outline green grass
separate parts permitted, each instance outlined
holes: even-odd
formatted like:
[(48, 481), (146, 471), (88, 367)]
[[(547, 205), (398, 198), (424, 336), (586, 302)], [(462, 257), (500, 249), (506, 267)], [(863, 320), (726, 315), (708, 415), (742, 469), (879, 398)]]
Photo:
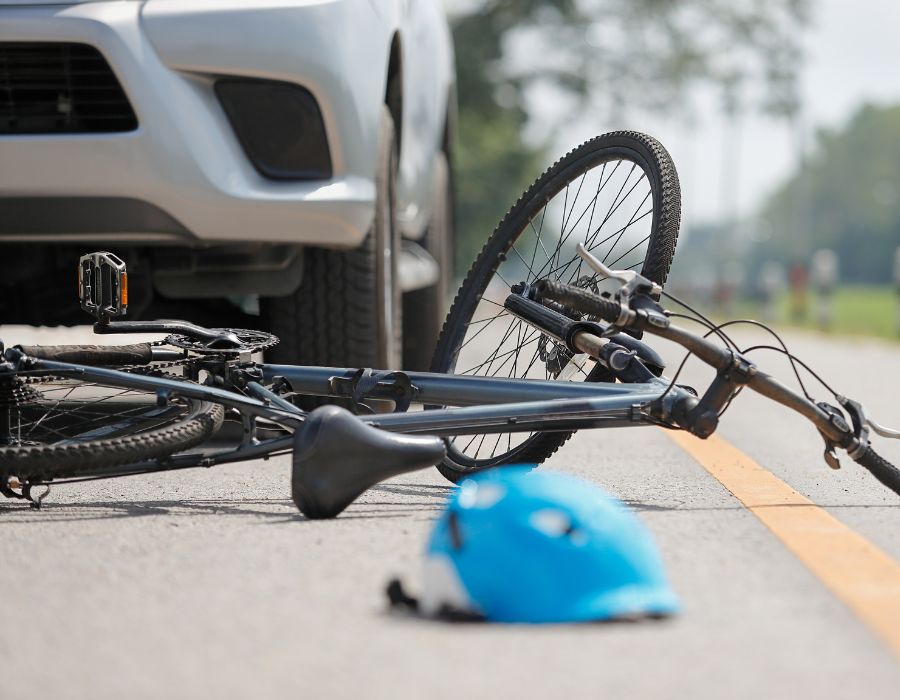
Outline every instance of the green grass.
[[(894, 287), (857, 286), (848, 286), (838, 289), (832, 296), (832, 325), (827, 328), (821, 327), (817, 320), (817, 296), (809, 293), (805, 318), (798, 320), (792, 318), (790, 295), (786, 293), (779, 299), (777, 325), (804, 328), (823, 331), (837, 335), (861, 335), (874, 336), (900, 341), (900, 295)], [(759, 316), (761, 310), (759, 305), (748, 309), (754, 315)]]

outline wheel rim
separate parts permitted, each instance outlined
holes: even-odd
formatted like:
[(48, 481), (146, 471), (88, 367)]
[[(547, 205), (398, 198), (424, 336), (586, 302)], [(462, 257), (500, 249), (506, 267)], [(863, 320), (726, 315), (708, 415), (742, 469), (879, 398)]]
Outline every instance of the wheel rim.
[[(457, 342), (450, 371), (464, 375), (588, 381), (607, 380), (606, 370), (584, 355), (572, 357), (563, 346), (507, 313), (502, 302), (515, 284), (547, 277), (602, 293), (615, 289), (611, 282), (592, 272), (575, 253), (575, 244), (581, 242), (611, 268), (644, 270), (656, 223), (654, 187), (641, 158), (630, 152), (609, 150), (588, 155), (568, 167), (556, 188), (535, 193), (520, 216), (521, 224), (505, 251), (501, 252), (480, 288), (481, 295), (471, 313), (465, 334)], [(531, 432), (514, 435), (468, 435), (451, 439), (447, 456), (465, 472), (514, 461), (530, 442), (540, 437)]]

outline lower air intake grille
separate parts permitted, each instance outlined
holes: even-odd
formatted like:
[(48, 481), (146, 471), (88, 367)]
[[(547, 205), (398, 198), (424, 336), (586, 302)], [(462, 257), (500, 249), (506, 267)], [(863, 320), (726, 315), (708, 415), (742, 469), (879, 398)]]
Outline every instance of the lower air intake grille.
[(117, 79), (106, 60), (95, 48), (84, 44), (15, 42), (0, 42), (0, 134), (106, 133), (131, 131), (137, 128), (137, 118)]

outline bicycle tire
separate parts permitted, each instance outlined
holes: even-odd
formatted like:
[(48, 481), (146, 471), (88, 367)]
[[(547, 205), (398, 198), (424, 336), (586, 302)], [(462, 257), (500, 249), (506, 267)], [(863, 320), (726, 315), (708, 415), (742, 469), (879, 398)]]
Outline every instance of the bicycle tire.
[[(638, 260), (642, 274), (661, 285), (665, 282), (673, 259), (679, 230), (681, 201), (678, 175), (670, 156), (663, 146), (650, 136), (633, 131), (618, 131), (595, 137), (566, 154), (539, 177), (508, 212), (489, 238), (470, 269), (455, 298), (441, 332), (431, 366), (432, 372), (455, 373), (457, 360), (470, 326), (477, 309), (500, 267), (514, 251), (524, 264), (529, 264), (514, 246), (530, 225), (539, 244), (544, 221), (539, 232), (534, 225), (538, 213), (549, 208), (553, 200), (565, 189), (567, 202), (570, 187), (580, 177), (582, 185), (588, 173), (603, 168), (600, 174), (601, 189), (606, 168), (604, 164), (619, 159), (643, 170), (652, 199), (652, 212), (645, 256), (642, 262)], [(519, 463), (540, 463), (557, 451), (575, 431), (564, 432), (537, 432), (506, 452), (486, 459), (470, 458), (451, 444), (448, 449), (448, 456), (437, 468), (451, 482), (457, 482), (468, 474), (488, 467)], [(584, 381), (611, 381), (610, 374), (597, 363)], [(561, 245), (566, 243), (565, 229), (572, 215), (568, 214), (560, 231)], [(545, 248), (551, 272), (555, 272), (551, 254)], [(587, 232), (592, 231), (593, 211)]]
[[(81, 418), (79, 429), (89, 432), (67, 437), (61, 427), (46, 427), (35, 439), (34, 428), (25, 444), (0, 445), (0, 479), (5, 480), (10, 477), (33, 482), (88, 475), (92, 469), (125, 465), (147, 460), (161, 459), (201, 444), (210, 438), (221, 426), (224, 419), (224, 408), (219, 404), (180, 397), (171, 398), (172, 413), (179, 412), (173, 419), (146, 429), (137, 428), (129, 433), (116, 402), (107, 401), (103, 406), (109, 417), (97, 413), (97, 405), (104, 403), (105, 399), (72, 399), (72, 395), (80, 388), (94, 394), (105, 389), (126, 394), (130, 391), (93, 382), (47, 378), (40, 382), (23, 385), (31, 388), (27, 392), (19, 387), (19, 394), (24, 397), (15, 409), (20, 417), (39, 411), (43, 400), (49, 408), (44, 416), (55, 415), (49, 422), (74, 414), (79, 406), (88, 411), (88, 418)], [(155, 402), (155, 396), (148, 392), (143, 403), (136, 402), (133, 393), (128, 399), (133, 421), (149, 420), (150, 411), (164, 413)], [(47, 400), (48, 386), (58, 386), (65, 398)], [(117, 424), (119, 429), (114, 437), (91, 438), (89, 434), (114, 429)], [(148, 408), (147, 418), (134, 412), (143, 406)], [(29, 426), (39, 425), (44, 419), (30, 420)]]

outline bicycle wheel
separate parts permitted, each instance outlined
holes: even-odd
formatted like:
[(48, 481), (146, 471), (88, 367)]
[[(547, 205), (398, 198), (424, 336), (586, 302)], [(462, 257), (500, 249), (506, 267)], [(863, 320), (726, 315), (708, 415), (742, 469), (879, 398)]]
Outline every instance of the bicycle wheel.
[[(677, 173), (669, 154), (654, 138), (635, 132), (614, 132), (591, 139), (566, 155), (546, 171), (521, 197), (494, 231), (471, 268), (454, 301), (443, 328), (432, 363), (431, 371), (481, 376), (593, 381), (612, 381), (608, 371), (585, 355), (572, 356), (567, 349), (507, 312), (502, 305), (513, 284), (547, 278), (573, 284), (601, 293), (615, 288), (585, 265), (574, 249), (579, 241), (611, 268), (638, 270), (653, 281), (664, 284), (673, 258), (680, 221), (680, 191)], [(454, 483), (473, 471), (504, 464), (540, 462), (552, 455), (573, 432), (538, 432), (529, 434), (459, 436), (450, 441), (447, 458), (437, 468)]]
[(123, 465), (145, 460), (159, 459), (200, 444), (213, 435), (222, 424), (224, 413), (223, 406), (173, 395), (164, 405), (159, 405), (155, 391), (129, 389), (80, 380), (45, 377), (18, 377), (11, 375), (0, 379), (0, 484), (12, 476), (24, 481), (45, 481), (57, 478), (88, 475), (92, 469)]

